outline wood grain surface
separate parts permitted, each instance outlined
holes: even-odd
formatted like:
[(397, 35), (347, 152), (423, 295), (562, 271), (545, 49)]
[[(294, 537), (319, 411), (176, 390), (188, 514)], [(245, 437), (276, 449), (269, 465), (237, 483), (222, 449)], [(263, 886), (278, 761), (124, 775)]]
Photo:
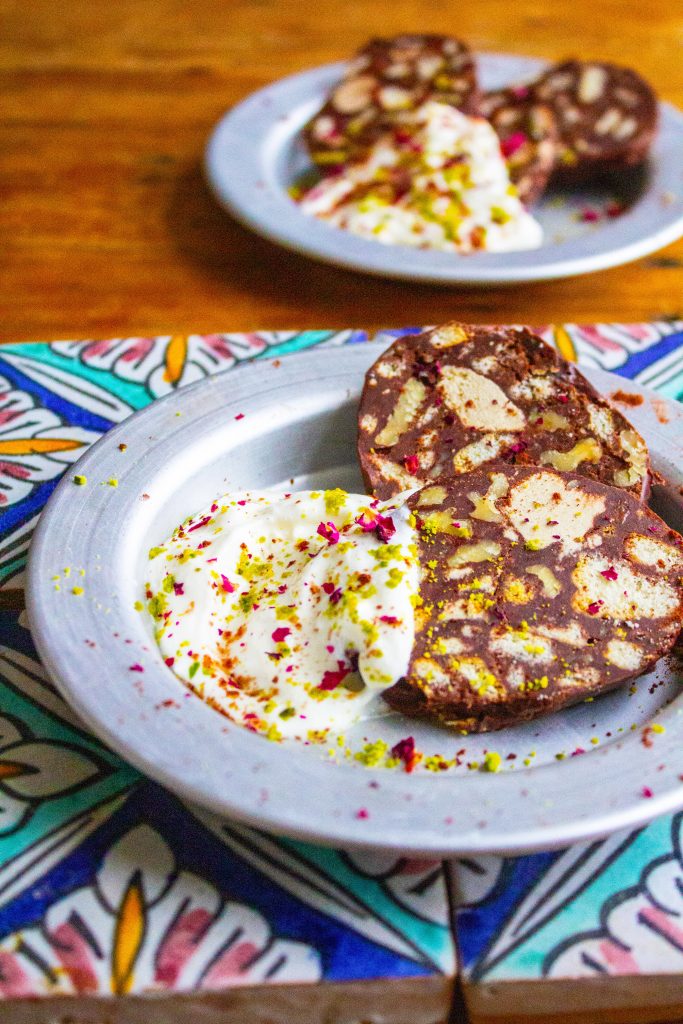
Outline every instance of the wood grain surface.
[(0, 340), (76, 338), (197, 331), (414, 324), (455, 318), (477, 321), (632, 321), (683, 315), (683, 241), (629, 266), (580, 278), (517, 288), (449, 289), (372, 279), (300, 258), (248, 233), (215, 205), (202, 178), (201, 161), (206, 138), (219, 116), (253, 90), (285, 74), (344, 57), (372, 35), (414, 30), (458, 33), (476, 50), (503, 50), (552, 59), (575, 55), (630, 63), (651, 80), (663, 98), (683, 107), (683, 4), (669, 0), (485, 0), (432, 2), (416, 0), (68, 0), (0, 0)]

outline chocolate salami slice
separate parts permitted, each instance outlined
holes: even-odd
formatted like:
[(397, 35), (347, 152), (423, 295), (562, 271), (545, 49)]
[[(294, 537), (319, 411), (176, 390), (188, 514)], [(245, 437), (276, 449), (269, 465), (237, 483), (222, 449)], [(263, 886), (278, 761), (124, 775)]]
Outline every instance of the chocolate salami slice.
[(557, 153), (556, 172), (562, 179), (575, 180), (600, 172), (610, 172), (640, 164), (644, 161), (656, 134), (658, 119), (657, 97), (651, 87), (635, 71), (612, 64), (569, 60), (551, 67), (532, 87), (536, 99), (552, 108), (557, 120), (560, 137)]
[(495, 464), (471, 474), (423, 488), (408, 499), (419, 534), (418, 548), (421, 572), (415, 639), (406, 677), (382, 694), (391, 707), (411, 715), (427, 715), (465, 731), (488, 731), (525, 721), (600, 694), (645, 671), (674, 645), (683, 621), (683, 539), (626, 491), (578, 475), (545, 468)]
[(647, 497), (651, 476), (646, 443), (618, 410), (601, 397), (575, 367), (560, 358), (553, 348), (527, 329), (475, 326), (453, 323), (395, 341), (368, 370), (360, 404), (358, 450), (361, 467), (368, 488), (382, 498), (440, 477), (466, 473), (490, 461), (501, 460), (517, 464), (547, 465), (562, 471), (572, 471), (630, 491), (640, 499)]
[(305, 139), (314, 162), (325, 167), (342, 164), (365, 153), (385, 131), (412, 123), (417, 109), (429, 99), (455, 106), (466, 114), (475, 114), (478, 100), (475, 66), (469, 49), (460, 40), (440, 35), (401, 35), (392, 39), (373, 39), (357, 53), (343, 79), (332, 91), (323, 107), (304, 129)]
[(516, 187), (520, 200), (529, 207), (538, 199), (545, 189), (555, 165), (557, 157), (558, 133), (556, 118), (551, 107), (536, 100), (530, 87), (520, 86), (486, 93), (481, 99), (479, 113), (489, 121), (500, 138), (502, 152), (506, 159), (511, 180)]

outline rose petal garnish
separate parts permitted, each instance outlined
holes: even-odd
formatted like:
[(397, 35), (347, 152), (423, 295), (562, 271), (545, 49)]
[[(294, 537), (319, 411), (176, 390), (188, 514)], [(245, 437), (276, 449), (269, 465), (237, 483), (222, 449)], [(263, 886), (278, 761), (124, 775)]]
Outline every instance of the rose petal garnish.
[(284, 641), (287, 636), (291, 634), (291, 629), (288, 627), (278, 627), (273, 631), (272, 635), (272, 639), (275, 643), (279, 643)]
[(341, 599), (342, 595), (342, 591), (340, 587), (335, 587), (334, 583), (327, 582), (322, 584), (322, 589), (329, 596), (331, 604), (337, 604)]
[(608, 569), (600, 571), (600, 575), (609, 580), (614, 580), (618, 579), (618, 575), (616, 571), (612, 565)]
[(569, 400), (568, 396), (565, 394), (561, 394), (557, 396), (559, 401), (564, 404), (567, 404)]
[(355, 523), (365, 532), (376, 531), (379, 539), (386, 543), (390, 538), (396, 532), (396, 528), (391, 517), (375, 513), (374, 518), (371, 518), (364, 513), (355, 519)]
[(403, 460), (405, 468), (410, 475), (415, 475), (419, 469), (419, 463), (417, 455), (414, 454), (405, 456)]
[(142, 673), (144, 671), (143, 666), (138, 663), (136, 663), (128, 667), (130, 671)]
[(399, 619), (395, 616), (385, 615), (380, 616), (380, 621), (386, 623), (390, 625), (394, 625), (398, 623)]
[(192, 532), (207, 525), (207, 524), (211, 522), (212, 518), (210, 515), (206, 515), (199, 521), (193, 525), (188, 528), (187, 533)]
[(235, 592), (235, 587), (225, 575), (221, 573), (221, 586), (223, 590), (228, 593), (232, 593)]
[(518, 131), (513, 133), (507, 138), (501, 141), (501, 149), (503, 156), (507, 159), (516, 153), (527, 141), (527, 136), (524, 132)]
[(583, 222), (592, 223), (597, 222), (600, 218), (600, 214), (594, 209), (586, 207), (581, 210), (579, 214), (579, 219)]
[(355, 519), (355, 523), (365, 532), (369, 532), (374, 530), (377, 524), (377, 519), (374, 517), (369, 517), (364, 513)]
[(395, 533), (396, 528), (392, 518), (379, 515), (377, 523), (376, 531), (380, 539), (386, 544)]
[(165, 663), (168, 667), (172, 667), (174, 664), (175, 658), (172, 656), (165, 658)]
[(415, 742), (413, 736), (409, 736), (396, 743), (391, 749), (392, 756), (402, 761), (407, 772), (411, 772), (415, 766)]
[(598, 614), (603, 603), (603, 601), (599, 600), (588, 605), (587, 610), (589, 614), (594, 615)]
[(340, 535), (339, 531), (331, 521), (326, 522), (321, 522), (316, 530), (317, 534), (326, 540), (331, 545), (338, 543)]
[(331, 691), (337, 688), (349, 674), (352, 668), (343, 661), (337, 660), (338, 671), (326, 670), (321, 681), (318, 685), (318, 689), (326, 691)]
[(528, 446), (527, 442), (523, 440), (514, 443), (507, 448), (508, 452), (516, 454), (525, 451)]
[(643, 786), (641, 793), (644, 798), (652, 798), (654, 794), (651, 788), (647, 786)]

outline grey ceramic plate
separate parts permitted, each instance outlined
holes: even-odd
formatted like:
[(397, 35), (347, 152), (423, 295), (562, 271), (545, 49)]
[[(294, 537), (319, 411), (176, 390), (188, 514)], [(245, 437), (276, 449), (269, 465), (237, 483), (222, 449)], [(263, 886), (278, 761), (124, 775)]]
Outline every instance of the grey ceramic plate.
[[(286, 191), (310, 165), (299, 131), (320, 106), (331, 85), (340, 78), (345, 65), (337, 63), (285, 78), (251, 95), (219, 121), (207, 146), (206, 173), (218, 201), (249, 227), (277, 243), (320, 260), (377, 275), (444, 284), (472, 284), (509, 283), (558, 278), (592, 272), (637, 259), (683, 236), (683, 114), (667, 104), (660, 104), (661, 128), (647, 168), (641, 172), (631, 172), (609, 189), (590, 188), (549, 193), (533, 211), (544, 227), (545, 243), (540, 249), (517, 253), (460, 255), (390, 246), (358, 237), (303, 214)], [(541, 61), (507, 55), (483, 54), (477, 59), (483, 87), (492, 88), (534, 77), (543, 66)], [(627, 208), (619, 217), (589, 224), (578, 219), (585, 208), (604, 209), (609, 198), (618, 198)]]
[[(381, 736), (391, 742), (412, 733), (421, 751), (451, 756), (464, 747), (463, 766), (443, 773), (372, 769), (356, 762), (333, 764), (322, 748), (274, 744), (235, 725), (188, 692), (164, 664), (156, 648), (148, 619), (133, 608), (142, 591), (148, 548), (165, 538), (176, 524), (226, 490), (236, 488), (335, 486), (362, 489), (355, 461), (355, 415), (364, 373), (382, 349), (381, 343), (314, 352), (266, 362), (200, 382), (151, 405), (108, 433), (74, 468), (88, 478), (87, 486), (75, 486), (70, 473), (60, 484), (44, 512), (31, 548), (28, 585), (29, 616), (38, 650), (59, 689), (99, 736), (134, 764), (176, 792), (211, 809), (273, 831), (342, 846), (369, 845), (437, 855), (481, 851), (521, 851), (561, 845), (629, 826), (683, 806), (683, 698), (666, 661), (637, 684), (543, 720), (493, 735), (464, 737), (392, 714), (356, 727), (347, 737), (355, 745)], [(644, 402), (629, 413), (651, 446), (656, 466), (671, 482), (658, 498), (671, 523), (681, 525), (683, 407), (644, 395)], [(640, 390), (633, 384), (596, 370), (586, 374), (603, 392)], [(492, 748), (505, 759), (499, 775), (466, 768)], [(642, 734), (655, 716), (666, 732)], [(568, 756), (579, 747), (587, 751), (583, 756)], [(83, 595), (73, 595), (73, 585), (84, 587)]]

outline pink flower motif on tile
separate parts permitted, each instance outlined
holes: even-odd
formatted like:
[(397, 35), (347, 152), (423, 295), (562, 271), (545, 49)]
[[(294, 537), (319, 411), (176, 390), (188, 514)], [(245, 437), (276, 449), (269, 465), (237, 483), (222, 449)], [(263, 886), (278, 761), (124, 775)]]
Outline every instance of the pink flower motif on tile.
[(683, 816), (677, 814), (672, 823), (673, 852), (666, 856), (655, 856), (642, 872), (637, 884), (612, 893), (603, 904), (600, 913), (600, 926), (564, 941), (547, 957), (545, 971), (551, 978), (561, 978), (637, 975), (680, 974), (683, 970), (683, 863), (680, 858)]
[(264, 916), (247, 906), (228, 900), (204, 878), (179, 868), (168, 844), (152, 827), (142, 823), (132, 828), (109, 849), (90, 884), (73, 891), (50, 906), (42, 921), (0, 941), (0, 997), (80, 994), (121, 995), (168, 991), (219, 990), (229, 986), (292, 982), (317, 982), (322, 974), (319, 952), (304, 943), (276, 937)]

